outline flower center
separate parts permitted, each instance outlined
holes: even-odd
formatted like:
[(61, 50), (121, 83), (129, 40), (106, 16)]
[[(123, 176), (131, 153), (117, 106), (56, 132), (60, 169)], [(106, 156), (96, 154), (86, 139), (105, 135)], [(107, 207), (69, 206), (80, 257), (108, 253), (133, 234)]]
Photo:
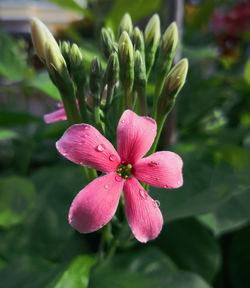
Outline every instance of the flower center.
[(132, 174), (131, 172), (132, 166), (131, 164), (120, 164), (116, 172), (116, 174), (120, 176), (124, 179), (128, 179)]

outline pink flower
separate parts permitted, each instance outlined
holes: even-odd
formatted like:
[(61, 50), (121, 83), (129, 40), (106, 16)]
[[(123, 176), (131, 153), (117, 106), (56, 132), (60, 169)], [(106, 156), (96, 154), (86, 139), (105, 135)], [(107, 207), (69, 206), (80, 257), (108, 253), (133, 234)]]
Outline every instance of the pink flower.
[(125, 209), (128, 222), (131, 229), (136, 239), (142, 242), (146, 242), (157, 237), (162, 228), (163, 220), (159, 207), (158, 202), (153, 200), (144, 189), (139, 182), (140, 181), (153, 186), (164, 188), (177, 188), (183, 185), (182, 170), (182, 160), (176, 153), (164, 151), (157, 152), (147, 157), (142, 158), (148, 151), (154, 141), (156, 134), (156, 123), (152, 118), (146, 117), (140, 117), (130, 110), (126, 110), (123, 114), (119, 122), (117, 130), (117, 153), (112, 144), (93, 127), (87, 124), (77, 124), (70, 127), (56, 144), (57, 149), (63, 156), (77, 164), (82, 165), (108, 173), (94, 180), (78, 193), (73, 201), (69, 213), (69, 223), (77, 230), (82, 233), (87, 233), (95, 231), (99, 229), (109, 222), (115, 213), (123, 188), (125, 199)]
[(67, 120), (67, 118), (65, 110), (62, 102), (59, 102), (57, 105), (59, 109), (56, 110), (50, 113), (44, 115), (44, 121), (49, 124), (52, 123), (56, 122), (61, 121)]

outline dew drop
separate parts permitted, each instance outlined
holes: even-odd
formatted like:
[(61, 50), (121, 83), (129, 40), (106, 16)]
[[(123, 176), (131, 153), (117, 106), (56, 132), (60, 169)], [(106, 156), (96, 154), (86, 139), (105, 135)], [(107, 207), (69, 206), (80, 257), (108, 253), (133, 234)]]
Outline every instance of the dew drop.
[(147, 193), (143, 190), (139, 190), (139, 195), (140, 193), (141, 198), (146, 199), (147, 199)]
[(121, 120), (121, 123), (124, 124), (125, 122), (125, 120)]
[(159, 177), (157, 177), (154, 179), (158, 181), (159, 179)]
[(90, 135), (86, 133), (81, 136), (84, 138), (86, 138)]
[(122, 181), (122, 177), (117, 175), (116, 177), (115, 175), (115, 179), (117, 182), (121, 182)]
[(155, 132), (155, 128), (152, 128), (152, 132)]
[(110, 162), (111, 161), (114, 161), (115, 159), (115, 155), (111, 154), (109, 157)]
[(89, 126), (84, 126), (84, 129), (87, 130), (89, 129)]
[(179, 186), (181, 183), (181, 181), (178, 180), (177, 183)]
[(84, 165), (84, 162), (82, 161), (81, 160), (80, 165)]
[(100, 145), (96, 146), (96, 151), (101, 152), (105, 151), (103, 150), (105, 149), (103, 144), (98, 144)]
[(62, 154), (65, 158), (67, 155), (67, 153), (62, 153)]
[(105, 185), (104, 188), (107, 189), (110, 187), (107, 185)]
[(167, 186), (166, 184), (162, 187), (167, 188), (168, 188), (168, 184)]
[(155, 208), (158, 208), (160, 205), (160, 201), (158, 200), (154, 200), (152, 203)]

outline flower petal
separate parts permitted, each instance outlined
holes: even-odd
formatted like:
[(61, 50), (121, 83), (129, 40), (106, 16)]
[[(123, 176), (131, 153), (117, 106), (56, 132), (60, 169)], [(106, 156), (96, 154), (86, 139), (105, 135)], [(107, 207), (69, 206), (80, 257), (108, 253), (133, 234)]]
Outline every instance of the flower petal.
[(117, 132), (117, 144), (118, 152), (120, 156), (122, 161), (125, 161), (133, 165), (135, 162), (147, 153), (153, 142), (156, 135), (157, 128), (156, 123), (152, 118), (148, 117), (142, 117), (137, 115), (133, 112), (127, 109), (122, 115), (118, 125)]
[(77, 194), (71, 205), (69, 213), (69, 222), (75, 229), (81, 233), (89, 233), (98, 230), (111, 220), (117, 208), (119, 200), (123, 187), (124, 182), (121, 177), (114, 173), (111, 173), (104, 176), (95, 179)]
[(106, 138), (99, 133), (99, 131), (90, 125), (86, 124), (76, 124), (67, 129), (61, 138), (57, 141), (56, 146), (59, 152), (68, 159), (75, 163), (102, 171), (107, 172), (115, 172), (120, 163), (120, 158), (113, 146)]
[(164, 151), (160, 151), (162, 152), (157, 152), (149, 156), (150, 157), (143, 158), (137, 161), (132, 170), (133, 175), (139, 180), (145, 183), (156, 187), (169, 188), (179, 188), (183, 183), (182, 172), (182, 168), (183, 164), (180, 156), (172, 152)]
[(125, 206), (126, 214), (128, 221), (130, 227), (136, 239), (141, 242), (146, 242), (149, 240), (155, 239), (159, 234), (162, 228), (163, 220), (161, 212), (156, 201), (155, 201), (150, 197), (137, 180), (133, 176), (125, 181), (124, 189), (125, 197)]
[(167, 188), (177, 188), (183, 185), (182, 169), (183, 163), (181, 158), (176, 153), (165, 151), (160, 151), (162, 152), (157, 152), (153, 154), (148, 157), (138, 160), (133, 167), (132, 172), (135, 177), (139, 180), (147, 184), (158, 187)]
[(55, 111), (44, 115), (44, 121), (49, 124), (50, 123), (58, 122), (59, 121), (63, 121), (67, 119), (66, 114), (64, 108), (61, 108)]

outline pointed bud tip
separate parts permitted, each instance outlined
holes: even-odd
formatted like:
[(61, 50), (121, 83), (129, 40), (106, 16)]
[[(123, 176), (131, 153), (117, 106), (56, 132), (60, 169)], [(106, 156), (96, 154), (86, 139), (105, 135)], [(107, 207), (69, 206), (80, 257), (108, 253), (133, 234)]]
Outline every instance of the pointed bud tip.
[(150, 19), (145, 29), (144, 34), (145, 40), (145, 44), (148, 45), (152, 42), (153, 42), (153, 45), (156, 45), (160, 39), (161, 34), (160, 25), (160, 19), (158, 14), (154, 14)]
[(169, 26), (165, 31), (162, 37), (162, 49), (164, 53), (171, 53), (175, 51), (177, 47), (178, 43), (178, 29), (176, 23), (177, 22), (172, 22)]
[(123, 31), (127, 31), (129, 35), (130, 33), (131, 35), (133, 28), (133, 26), (132, 19), (129, 13), (125, 13), (121, 20), (119, 28), (119, 34), (120, 36)]

